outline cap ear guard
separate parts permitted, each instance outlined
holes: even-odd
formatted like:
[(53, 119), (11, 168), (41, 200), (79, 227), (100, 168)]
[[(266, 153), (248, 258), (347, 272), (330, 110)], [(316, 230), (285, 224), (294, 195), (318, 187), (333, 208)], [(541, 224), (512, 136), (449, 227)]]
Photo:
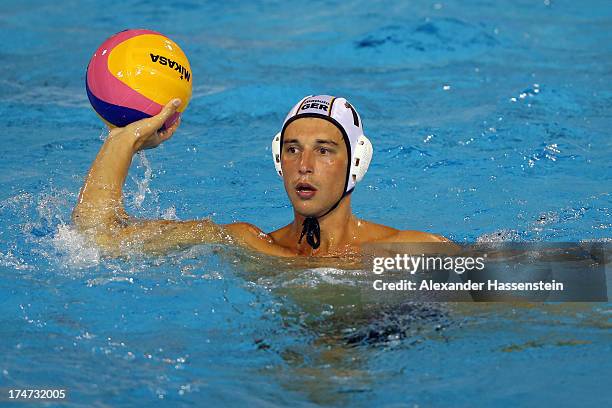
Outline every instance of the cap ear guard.
[(272, 144), (272, 154), (275, 167), (277, 173), (281, 178), (282, 176), (282, 170), (280, 157), (281, 149), (280, 139), (281, 139), (281, 132), (277, 133), (273, 139)]
[(352, 159), (351, 166), (349, 172), (351, 180), (354, 184), (361, 181), (365, 175), (367, 171), (373, 155), (373, 147), (370, 141), (365, 135), (361, 135), (358, 139)]

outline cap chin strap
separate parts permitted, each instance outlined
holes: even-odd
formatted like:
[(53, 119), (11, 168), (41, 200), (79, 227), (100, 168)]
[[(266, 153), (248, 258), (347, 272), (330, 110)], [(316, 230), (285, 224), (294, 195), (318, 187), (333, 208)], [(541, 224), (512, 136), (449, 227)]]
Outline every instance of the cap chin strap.
[(319, 248), (320, 244), (320, 227), (318, 219), (323, 217), (330, 213), (337, 208), (341, 201), (349, 194), (354, 190), (349, 190), (348, 192), (344, 192), (339, 200), (327, 211), (319, 217), (306, 217), (303, 222), (303, 228), (298, 243), (301, 243), (304, 236), (306, 236), (306, 240), (309, 245), (314, 249)]
[(303, 228), (298, 243), (301, 243), (305, 234), (306, 236), (306, 241), (313, 249), (317, 249), (320, 245), (320, 226), (318, 221), (316, 217), (306, 217), (303, 223)]

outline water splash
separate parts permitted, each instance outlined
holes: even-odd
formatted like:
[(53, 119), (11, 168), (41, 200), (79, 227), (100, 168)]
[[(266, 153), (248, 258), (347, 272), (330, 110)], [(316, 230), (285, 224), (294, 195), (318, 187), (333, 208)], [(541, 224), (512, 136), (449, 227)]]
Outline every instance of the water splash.
[(516, 242), (520, 241), (520, 235), (517, 230), (509, 229), (503, 229), (492, 232), (484, 234), (476, 238), (476, 243), (485, 243), (508, 242)]
[(0, 202), (0, 214), (6, 219), (15, 221), (7, 226), (4, 236), (3, 248), (0, 248), (0, 265), (16, 270), (27, 270), (31, 271), (40, 270), (39, 261), (44, 261), (70, 269), (80, 269), (98, 265), (100, 261), (100, 251), (75, 229), (70, 223), (70, 213), (76, 199), (76, 194), (64, 189), (57, 189), (52, 186), (37, 194), (24, 192), (8, 198)]
[(74, 227), (64, 224), (60, 224), (52, 240), (53, 247), (59, 252), (61, 263), (71, 269), (81, 269), (96, 266), (100, 263), (101, 254), (99, 249), (85, 237), (78, 232)]
[(144, 167), (144, 177), (140, 180), (133, 176), (132, 179), (135, 183), (137, 187), (137, 191), (133, 193), (132, 200), (132, 205), (136, 208), (141, 209), (146, 197), (147, 193), (152, 193), (152, 192), (149, 186), (152, 178), (153, 171), (150, 163), (145, 153), (141, 151), (137, 155), (139, 162), (139, 167)]
[(321, 267), (304, 270), (296, 278), (287, 280), (283, 279), (280, 283), (280, 287), (301, 287), (314, 288), (321, 284), (354, 286), (357, 284), (354, 279), (355, 275), (350, 273), (351, 271), (328, 267)]
[(12, 268), (18, 270), (32, 270), (35, 268), (30, 265), (22, 258), (14, 254), (10, 249), (4, 253), (0, 251), (0, 266)]

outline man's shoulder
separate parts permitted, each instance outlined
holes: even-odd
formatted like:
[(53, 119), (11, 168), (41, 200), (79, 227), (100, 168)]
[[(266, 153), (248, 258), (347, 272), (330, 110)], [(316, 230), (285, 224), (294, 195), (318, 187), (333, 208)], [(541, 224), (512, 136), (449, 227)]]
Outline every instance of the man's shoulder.
[(278, 244), (273, 236), (273, 233), (270, 234), (266, 233), (258, 227), (252, 224), (245, 222), (236, 222), (238, 223), (227, 224), (223, 226), (226, 232), (238, 243), (255, 250), (269, 255), (282, 256), (293, 256), (294, 254)]
[(384, 242), (428, 242), (432, 243), (447, 242), (451, 242), (450, 240), (440, 235), (432, 233), (422, 231), (412, 230), (399, 230), (394, 234), (387, 238)]
[(440, 242), (451, 242), (448, 239), (440, 235), (422, 231), (412, 230), (400, 230), (387, 226), (367, 221), (360, 221), (361, 226), (366, 231), (365, 238), (365, 242), (376, 243), (413, 242), (431, 242), (435, 243)]
[(249, 246), (260, 247), (263, 245), (268, 245), (273, 243), (273, 239), (258, 227), (252, 224), (245, 222), (235, 222), (237, 223), (227, 224), (223, 226), (225, 230), (231, 237), (237, 241), (248, 245)]
[(262, 234), (266, 235), (260, 228), (250, 223), (244, 222), (234, 222), (236, 223), (222, 225), (229, 233), (234, 233), (243, 235), (245, 234), (247, 235), (258, 236)]

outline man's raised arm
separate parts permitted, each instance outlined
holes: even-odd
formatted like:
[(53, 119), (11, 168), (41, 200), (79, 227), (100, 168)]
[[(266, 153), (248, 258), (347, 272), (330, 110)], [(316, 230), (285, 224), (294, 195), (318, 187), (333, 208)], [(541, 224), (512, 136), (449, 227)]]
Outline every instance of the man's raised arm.
[(138, 151), (155, 147), (170, 138), (179, 125), (180, 118), (170, 127), (164, 130), (158, 130), (176, 111), (182, 101), (175, 99), (167, 104), (158, 115), (131, 124), (125, 127), (111, 130), (89, 171), (72, 214), (73, 222), (79, 231), (91, 236), (99, 246), (116, 255), (132, 250), (150, 252), (164, 251), (204, 242), (219, 242), (224, 240), (225, 230), (209, 220), (179, 221), (130, 219), (123, 206), (122, 190), (133, 156)]

